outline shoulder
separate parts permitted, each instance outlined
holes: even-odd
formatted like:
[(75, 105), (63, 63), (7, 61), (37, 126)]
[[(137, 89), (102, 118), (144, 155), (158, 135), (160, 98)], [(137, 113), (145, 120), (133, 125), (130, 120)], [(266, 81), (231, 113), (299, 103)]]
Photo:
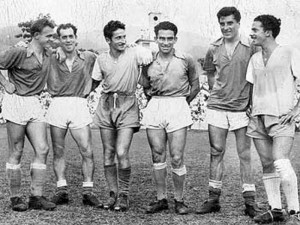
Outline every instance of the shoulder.
[(27, 50), (28, 48), (24, 46), (13, 46), (11, 47), (5, 51), (12, 54), (26, 54), (27, 52)]
[(97, 55), (96, 59), (97, 58), (96, 60), (99, 62), (101, 62), (107, 59), (109, 52), (109, 50), (107, 50), (102, 52), (98, 55)]
[(87, 50), (80, 53), (84, 56), (85, 59), (95, 61), (97, 57), (98, 56), (94, 53), (90, 51)]

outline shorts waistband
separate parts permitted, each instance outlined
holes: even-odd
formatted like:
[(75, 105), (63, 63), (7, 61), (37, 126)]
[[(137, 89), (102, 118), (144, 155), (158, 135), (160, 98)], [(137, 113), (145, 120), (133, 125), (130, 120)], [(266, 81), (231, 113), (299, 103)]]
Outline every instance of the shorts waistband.
[(186, 97), (182, 96), (152, 96), (152, 98), (159, 99), (186, 99)]
[(104, 93), (103, 91), (102, 95), (112, 96), (110, 95), (115, 96), (135, 96), (135, 92), (112, 92)]

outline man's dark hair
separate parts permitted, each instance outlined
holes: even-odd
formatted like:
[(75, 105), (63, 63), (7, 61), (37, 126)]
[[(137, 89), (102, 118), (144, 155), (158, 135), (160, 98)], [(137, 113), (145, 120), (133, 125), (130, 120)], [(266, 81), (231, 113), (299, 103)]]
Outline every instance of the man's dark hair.
[(119, 29), (121, 29), (125, 30), (125, 24), (121, 23), (123, 22), (117, 21), (111, 20), (111, 21), (107, 23), (104, 27), (103, 31), (105, 39), (106, 38), (111, 39), (113, 35), (113, 32)]
[(57, 29), (57, 35), (60, 36), (61, 36), (60, 31), (62, 28), (63, 30), (71, 28), (72, 29), (75, 36), (77, 36), (77, 27), (70, 23), (65, 23), (67, 24), (60, 24)]
[(30, 33), (33, 37), (36, 32), (42, 32), (43, 29), (48, 26), (49, 27), (53, 29), (55, 26), (51, 21), (45, 18), (41, 18), (43, 19), (39, 19), (33, 22), (30, 28)]
[(223, 7), (222, 10), (221, 8), (217, 14), (218, 21), (220, 21), (221, 16), (222, 17), (226, 17), (232, 15), (233, 15), (235, 20), (239, 23), (241, 19), (241, 15), (238, 9), (234, 7)]
[(174, 36), (176, 36), (178, 31), (178, 29), (176, 25), (175, 24), (168, 21), (165, 21), (161, 22), (154, 27), (154, 31), (156, 36), (158, 35), (159, 30), (172, 30), (174, 32)]
[(264, 14), (266, 15), (260, 15), (255, 18), (254, 21), (258, 21), (261, 22), (262, 26), (265, 32), (266, 31), (272, 31), (272, 35), (275, 39), (277, 37), (280, 31), (281, 21), (280, 19), (273, 16), (274, 15), (270, 15)]

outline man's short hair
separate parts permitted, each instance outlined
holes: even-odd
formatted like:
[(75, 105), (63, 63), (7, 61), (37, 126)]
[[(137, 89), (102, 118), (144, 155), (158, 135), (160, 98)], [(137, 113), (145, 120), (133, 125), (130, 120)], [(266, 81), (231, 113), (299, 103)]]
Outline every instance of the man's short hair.
[(222, 17), (226, 17), (232, 15), (233, 15), (235, 20), (239, 23), (241, 19), (241, 15), (238, 9), (234, 7), (223, 7), (222, 10), (221, 8), (217, 14), (218, 21), (220, 21), (221, 16)]
[(41, 33), (44, 28), (48, 26), (49, 27), (53, 29), (55, 26), (51, 21), (45, 18), (41, 18), (43, 19), (39, 19), (33, 22), (30, 28), (30, 33), (33, 37), (36, 32), (37, 32)]
[(105, 25), (103, 31), (105, 39), (106, 38), (111, 39), (113, 35), (113, 32), (119, 29), (121, 29), (125, 30), (125, 24), (122, 23), (122, 22), (115, 20), (117, 21), (112, 20), (110, 21)]
[(266, 14), (264, 15), (260, 15), (255, 18), (254, 21), (258, 21), (261, 22), (262, 26), (265, 32), (266, 31), (272, 31), (272, 35), (275, 39), (277, 37), (280, 32), (281, 20), (282, 19), (277, 18), (272, 15), (268, 15)]
[(161, 22), (154, 27), (154, 31), (156, 36), (158, 36), (159, 29), (160, 30), (170, 30), (174, 32), (174, 36), (176, 36), (178, 31), (178, 29), (176, 25), (175, 24), (168, 21), (164, 21), (162, 22)]
[(57, 29), (57, 35), (60, 36), (61, 36), (60, 31), (62, 28), (63, 30), (71, 28), (73, 31), (75, 36), (77, 36), (77, 27), (74, 25), (70, 23), (65, 23), (67, 24), (60, 24)]

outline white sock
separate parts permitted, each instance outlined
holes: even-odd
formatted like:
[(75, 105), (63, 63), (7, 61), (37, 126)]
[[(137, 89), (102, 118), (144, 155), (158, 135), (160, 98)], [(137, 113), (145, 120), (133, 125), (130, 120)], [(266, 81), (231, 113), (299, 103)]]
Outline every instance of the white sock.
[(264, 173), (263, 176), (263, 181), (265, 188), (269, 204), (273, 210), (274, 208), (281, 209), (282, 207), (281, 201), (280, 186), (280, 177), (278, 173), (274, 172), (275, 173)]
[(58, 189), (60, 187), (66, 187), (67, 185), (67, 181), (65, 180), (60, 180), (58, 182), (57, 180), (57, 185)]
[(217, 189), (221, 189), (222, 187), (222, 181), (212, 180), (210, 178), (209, 182), (209, 186), (214, 188)]
[(276, 169), (276, 170), (279, 174), (281, 179), (282, 188), (286, 198), (288, 209), (289, 211), (294, 210), (297, 212), (299, 211), (299, 202), (298, 193), (297, 178), (293, 168), (289, 159), (280, 159), (275, 161), (274, 160), (274, 165)]

